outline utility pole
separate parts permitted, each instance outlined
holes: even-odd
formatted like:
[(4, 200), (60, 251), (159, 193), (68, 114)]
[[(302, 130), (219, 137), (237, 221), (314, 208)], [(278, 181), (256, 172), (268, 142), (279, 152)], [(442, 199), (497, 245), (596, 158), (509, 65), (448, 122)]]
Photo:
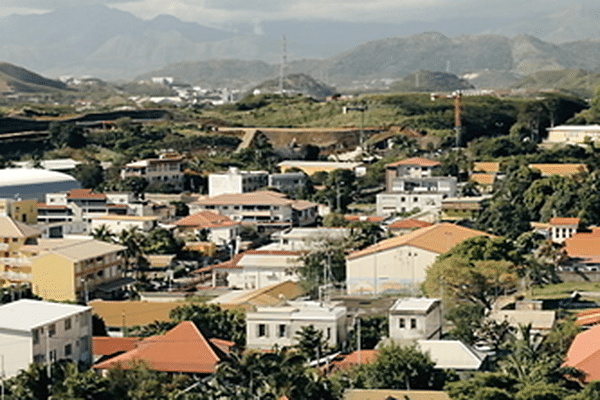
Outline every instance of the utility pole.
[(283, 35), (283, 41), (282, 56), (280, 68), (279, 91), (282, 97), (284, 94), (284, 82), (285, 72), (287, 60), (287, 43), (285, 35)]
[(442, 95), (435, 93), (431, 93), (431, 101), (434, 101), (439, 98), (445, 98), (454, 99), (455, 123), (454, 129), (456, 134), (455, 143), (456, 147), (461, 147), (462, 122), (461, 124), (462, 102), (462, 92), (459, 90), (453, 92), (449, 95)]
[(358, 365), (361, 365), (362, 358), (361, 357), (361, 321), (360, 316), (357, 316), (357, 341), (358, 361)]

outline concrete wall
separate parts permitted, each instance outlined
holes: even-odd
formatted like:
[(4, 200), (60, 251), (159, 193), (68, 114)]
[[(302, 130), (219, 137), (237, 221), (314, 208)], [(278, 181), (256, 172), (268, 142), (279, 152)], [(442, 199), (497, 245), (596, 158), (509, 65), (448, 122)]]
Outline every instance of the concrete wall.
[(0, 353), (4, 358), (4, 370), (7, 377), (11, 377), (17, 375), (20, 370), (28, 368), (29, 364), (33, 361), (32, 348), (32, 342), (31, 333), (27, 332), (15, 331), (4, 329), (0, 329)]
[(438, 254), (433, 252), (411, 246), (399, 247), (347, 260), (346, 264), (347, 288), (348, 294), (358, 294), (379, 293), (401, 291), (414, 291), (425, 280), (427, 268), (435, 262)]

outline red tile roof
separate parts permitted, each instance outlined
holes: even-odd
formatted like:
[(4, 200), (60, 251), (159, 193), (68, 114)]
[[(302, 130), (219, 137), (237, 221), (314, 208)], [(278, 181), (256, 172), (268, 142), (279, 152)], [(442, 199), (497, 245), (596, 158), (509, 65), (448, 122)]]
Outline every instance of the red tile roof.
[(205, 229), (238, 225), (238, 223), (232, 220), (228, 217), (209, 211), (202, 211), (183, 218), (175, 222), (175, 225), (179, 227), (192, 227), (200, 229)]
[(185, 320), (163, 335), (146, 338), (134, 349), (91, 367), (102, 370), (118, 367), (125, 369), (132, 367), (138, 360), (146, 363), (150, 369), (165, 372), (179, 372), (205, 374), (214, 373), (217, 365), (221, 360), (209, 343), (193, 323)]
[(587, 310), (581, 312), (577, 314), (577, 318), (576, 319), (575, 324), (579, 326), (586, 326), (595, 325), (600, 322), (600, 308), (593, 309)]
[(51, 205), (44, 203), (39, 202), (38, 204), (37, 202), (37, 208), (40, 209), (67, 209), (67, 206), (65, 205)]
[(575, 338), (566, 355), (566, 360), (563, 365), (576, 368), (586, 374), (584, 380), (586, 383), (594, 380), (600, 380), (600, 325), (593, 327), (586, 331), (579, 333)]
[(600, 257), (600, 228), (592, 228), (592, 232), (579, 232), (569, 238), (565, 239), (564, 244), (565, 245), (564, 249), (569, 257)]
[(346, 369), (359, 364), (359, 353), (360, 355), (360, 364), (366, 364), (370, 363), (375, 360), (378, 355), (378, 350), (363, 350), (359, 351), (355, 351), (347, 355), (340, 360), (334, 360), (332, 363), (332, 370), (339, 370)]
[(433, 167), (441, 165), (439, 162), (420, 157), (409, 158), (392, 163), (386, 165), (386, 167), (395, 167), (405, 165), (413, 165), (425, 167)]
[(549, 223), (552, 225), (579, 225), (581, 219), (577, 218), (566, 218), (554, 217), (550, 219)]
[(141, 339), (137, 337), (104, 337), (96, 336), (92, 338), (92, 354), (100, 356), (106, 356), (121, 352), (129, 351), (134, 349), (136, 345)]
[(473, 171), (475, 172), (496, 173), (500, 171), (500, 163), (498, 162), (474, 162), (473, 165)]
[(374, 223), (379, 223), (383, 222), (384, 218), (380, 216), (362, 215), (344, 215), (344, 217), (347, 221), (354, 222), (360, 222), (364, 221)]
[(497, 175), (493, 174), (483, 173), (475, 173), (477, 174), (472, 174), (469, 176), (469, 180), (480, 185), (493, 185), (495, 181)]
[(403, 246), (408, 245), (430, 251), (439, 254), (445, 253), (453, 247), (467, 239), (479, 236), (487, 236), (492, 238), (496, 236), (484, 232), (448, 223), (442, 223), (434, 225), (416, 230), (404, 235), (385, 240), (359, 251), (350, 254), (347, 258), (349, 260)]
[(106, 195), (102, 193), (94, 193), (93, 194), (92, 189), (73, 189), (68, 192), (67, 197), (69, 199), (106, 199)]
[(573, 164), (561, 164), (558, 163), (554, 164), (530, 164), (527, 166), (531, 169), (535, 169), (540, 171), (542, 175), (555, 175), (564, 176), (568, 177), (588, 170), (587, 165), (585, 164), (571, 163)]
[(194, 204), (201, 205), (276, 205), (291, 206), (295, 201), (286, 198), (280, 193), (269, 191), (256, 191), (258, 192), (253, 192), (238, 194), (224, 194), (199, 200)]
[(428, 227), (433, 225), (434, 224), (428, 222), (414, 219), (403, 219), (405, 220), (400, 220), (393, 223), (389, 225), (388, 226), (389, 229), (411, 229)]

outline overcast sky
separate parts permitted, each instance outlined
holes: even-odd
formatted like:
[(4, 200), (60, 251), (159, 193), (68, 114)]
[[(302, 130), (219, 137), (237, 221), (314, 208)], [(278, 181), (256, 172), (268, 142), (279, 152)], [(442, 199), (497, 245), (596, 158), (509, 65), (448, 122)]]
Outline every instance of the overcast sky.
[(56, 8), (76, 5), (100, 3), (132, 13), (141, 18), (150, 19), (161, 14), (169, 14), (185, 21), (193, 21), (205, 25), (219, 26), (237, 22), (258, 22), (266, 20), (304, 19), (327, 19), (347, 21), (369, 21), (398, 22), (420, 20), (429, 21), (443, 18), (480, 16), (485, 17), (510, 17), (563, 10), (576, 4), (597, 8), (600, 6), (597, 0), (453, 0), (266, 0), (33, 0), (0, 0), (0, 16), (16, 13), (22, 14), (47, 12)]

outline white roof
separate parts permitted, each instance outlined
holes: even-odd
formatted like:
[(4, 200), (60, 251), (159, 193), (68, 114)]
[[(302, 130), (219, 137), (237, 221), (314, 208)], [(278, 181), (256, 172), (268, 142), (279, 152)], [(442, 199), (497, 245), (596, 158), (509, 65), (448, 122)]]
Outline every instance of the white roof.
[(289, 160), (279, 162), (278, 166), (287, 166), (292, 167), (297, 166), (326, 167), (351, 168), (355, 168), (364, 164), (361, 162), (346, 162), (324, 161), (307, 161)]
[(435, 363), (437, 368), (445, 369), (468, 370), (479, 370), (485, 357), (481, 355), (458, 340), (418, 340), (417, 343), (422, 352), (429, 353), (431, 358)]
[(548, 131), (600, 131), (600, 125), (561, 125), (555, 127), (547, 128)]
[[(69, 158), (68, 158), (66, 159), (40, 160), (41, 167), (47, 170), (61, 170), (74, 169), (78, 165), (82, 163)], [(33, 168), (34, 161), (30, 160), (28, 161), (15, 162), (14, 164), (22, 168)]]
[(0, 188), (7, 187), (27, 185), (50, 183), (71, 182), (75, 183), (79, 186), (76, 179), (69, 175), (63, 173), (41, 169), (15, 168), (11, 168), (7, 169), (0, 169)]
[(9, 329), (21, 331), (30, 331), (33, 329), (91, 309), (91, 307), (85, 306), (27, 299), (23, 299), (0, 306), (0, 329)]
[(439, 299), (425, 298), (399, 298), (393, 305), (391, 308), (391, 311), (401, 311), (426, 313), (434, 304), (440, 301)]

